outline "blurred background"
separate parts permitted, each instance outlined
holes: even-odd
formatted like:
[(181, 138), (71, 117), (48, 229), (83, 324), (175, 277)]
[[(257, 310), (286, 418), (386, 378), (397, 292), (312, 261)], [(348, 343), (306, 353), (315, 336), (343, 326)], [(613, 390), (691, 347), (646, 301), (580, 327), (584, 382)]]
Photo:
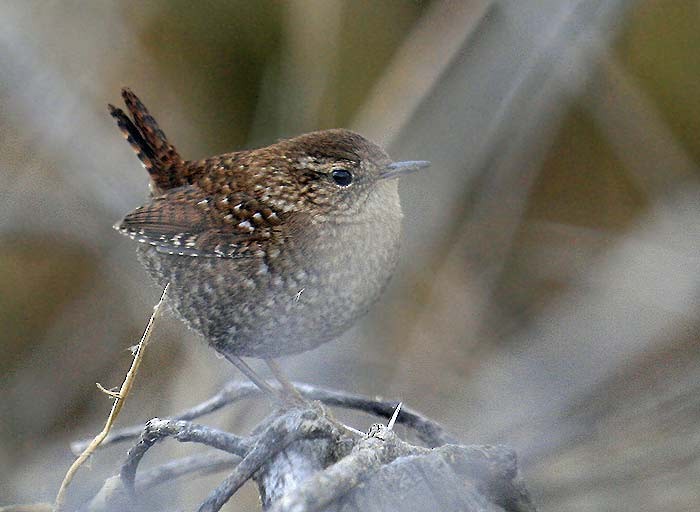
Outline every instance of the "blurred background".
[[(132, 242), (110, 228), (124, 214), (145, 201), (146, 174), (106, 112), (106, 103), (120, 103), (119, 88), (126, 84), (139, 94), (184, 157), (193, 159), (258, 145), (317, 128), (350, 127), (385, 145), (394, 159), (430, 159), (433, 168), (403, 180), (404, 240), (399, 270), (386, 294), (364, 321), (341, 339), (282, 362), (291, 379), (400, 400), (440, 422), (466, 444), (503, 443), (514, 446), (533, 497), (542, 511), (691, 511), (700, 504), (700, 172), (700, 2), (696, 0), (402, 0), (190, 1), (114, 2), (14, 0), (0, 7), (0, 505), (52, 499), (72, 458), (68, 443), (99, 432), (112, 402), (93, 385), (118, 386), (131, 360), (127, 348), (137, 341), (159, 293), (138, 264)], [(139, 378), (118, 424), (122, 426), (166, 416), (203, 400), (238, 373), (167, 313), (157, 326)], [(79, 505), (123, 462), (126, 445), (101, 450), (78, 474), (69, 501)], [(226, 474), (170, 485), (153, 494), (153, 510), (192, 509)], [(241, 405), (202, 422), (243, 433), (269, 410), (262, 402)], [(148, 464), (197, 450), (167, 441), (147, 456)], [(255, 488), (248, 487), (224, 508), (232, 512), (257, 507)], [(367, 429), (372, 419), (345, 413), (340, 416), (355, 428)]]

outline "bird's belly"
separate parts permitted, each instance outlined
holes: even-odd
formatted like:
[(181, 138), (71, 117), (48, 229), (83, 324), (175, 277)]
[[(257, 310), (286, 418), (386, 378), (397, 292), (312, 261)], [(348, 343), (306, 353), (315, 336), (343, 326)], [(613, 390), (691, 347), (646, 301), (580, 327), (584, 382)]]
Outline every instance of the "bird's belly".
[(357, 251), (343, 251), (343, 255), (308, 258), (287, 258), (279, 262), (253, 259), (202, 258), (161, 254), (151, 247), (142, 247), (139, 256), (149, 272), (161, 285), (170, 282), (169, 303), (175, 312), (187, 325), (205, 338), (218, 351), (241, 356), (274, 357), (302, 352), (313, 348), (340, 335), (365, 313), (379, 296), (395, 267), (397, 247), (384, 251), (375, 258), (359, 257)]

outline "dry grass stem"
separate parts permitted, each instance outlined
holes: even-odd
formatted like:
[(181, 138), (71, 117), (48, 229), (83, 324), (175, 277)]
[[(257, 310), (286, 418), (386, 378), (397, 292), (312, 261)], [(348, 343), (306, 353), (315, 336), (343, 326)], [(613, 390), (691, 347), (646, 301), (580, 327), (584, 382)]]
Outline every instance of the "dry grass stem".
[(122, 408), (125, 401), (131, 390), (144, 355), (145, 348), (149, 341), (154, 323), (162, 309), (162, 305), (169, 287), (169, 283), (164, 289), (158, 302), (154, 307), (153, 312), (138, 344), (130, 367), (118, 392), (113, 394), (98, 384), (98, 388), (106, 392), (115, 398), (111, 411), (102, 430), (90, 443), (70, 467), (63, 480), (56, 497), (54, 505), (54, 512), (60, 512), (64, 504), (67, 490), (71, 483), (77, 471), (92, 454), (108, 435)]

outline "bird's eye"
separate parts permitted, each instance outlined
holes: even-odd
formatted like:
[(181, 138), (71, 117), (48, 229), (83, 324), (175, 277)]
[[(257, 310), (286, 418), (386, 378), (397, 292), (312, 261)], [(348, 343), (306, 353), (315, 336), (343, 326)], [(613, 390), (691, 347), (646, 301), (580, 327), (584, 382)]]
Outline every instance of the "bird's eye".
[(331, 175), (334, 181), (340, 186), (345, 187), (351, 184), (353, 178), (351, 173), (344, 169), (336, 169), (332, 171)]

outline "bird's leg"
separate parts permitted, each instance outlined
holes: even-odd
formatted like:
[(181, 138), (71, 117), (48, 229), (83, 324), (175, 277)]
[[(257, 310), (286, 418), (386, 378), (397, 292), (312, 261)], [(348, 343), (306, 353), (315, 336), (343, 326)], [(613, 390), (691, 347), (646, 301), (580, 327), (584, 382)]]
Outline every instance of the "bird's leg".
[(240, 357), (224, 353), (225, 358), (233, 364), (244, 374), (266, 395), (274, 402), (284, 401), (284, 398), (275, 390), (262, 378)]
[(263, 360), (268, 366), (276, 380), (279, 382), (288, 398), (292, 398), (295, 401), (306, 404), (308, 402), (291, 383), (284, 374), (275, 359), (267, 358)]

